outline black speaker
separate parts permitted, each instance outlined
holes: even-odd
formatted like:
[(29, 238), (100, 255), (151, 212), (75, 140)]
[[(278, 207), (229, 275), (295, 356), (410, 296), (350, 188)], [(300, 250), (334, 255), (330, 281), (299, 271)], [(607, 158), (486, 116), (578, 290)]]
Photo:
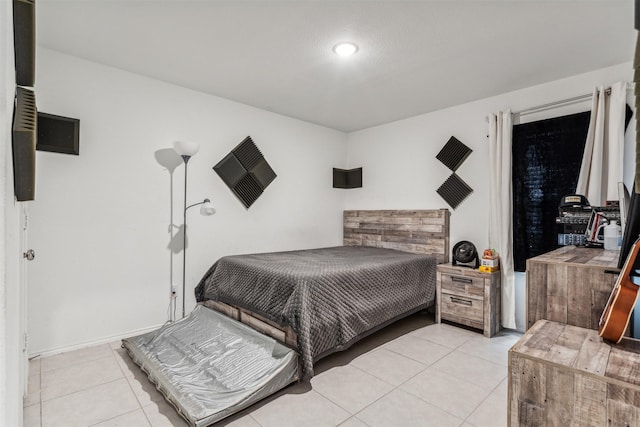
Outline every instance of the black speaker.
[(79, 131), (80, 121), (77, 119), (38, 112), (37, 115), (37, 139), (36, 150), (68, 154), (79, 155)]
[(640, 31), (640, 0), (635, 0), (635, 29), (639, 31)]
[(17, 87), (14, 109), (12, 132), (13, 169), (14, 177), (14, 192), (18, 201), (27, 201), (34, 200), (35, 194), (35, 155), (37, 132), (37, 111), (35, 97), (35, 93), (30, 90), (19, 87)]
[(14, 47), (15, 57), (16, 85), (33, 87), (35, 83), (35, 52), (36, 48), (35, 39), (35, 4), (34, 0), (13, 0), (13, 15)]
[(354, 169), (347, 170), (343, 169), (333, 168), (333, 188), (347, 189), (358, 188), (362, 188), (362, 167)]

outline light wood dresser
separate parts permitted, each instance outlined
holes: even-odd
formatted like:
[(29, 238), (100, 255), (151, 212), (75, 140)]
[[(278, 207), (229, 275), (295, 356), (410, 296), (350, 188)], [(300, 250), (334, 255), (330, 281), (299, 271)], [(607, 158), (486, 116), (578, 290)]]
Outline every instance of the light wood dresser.
[(508, 425), (512, 427), (519, 426), (637, 426), (640, 419), (640, 341), (626, 338), (619, 344), (611, 345), (602, 341), (595, 330), (540, 319), (509, 351), (508, 402)]
[(437, 265), (436, 304), (436, 323), (440, 323), (442, 319), (472, 327), (483, 331), (484, 336), (490, 337), (496, 334), (500, 329), (500, 308), (501, 304), (500, 289), (500, 271), (489, 273), (481, 272), (477, 269), (459, 266), (453, 266), (449, 263)]
[(527, 329), (533, 326), (536, 321), (545, 319), (591, 329), (597, 329), (599, 320), (614, 286), (619, 272), (617, 266), (619, 251), (570, 246), (566, 246), (553, 251), (527, 260), (526, 265), (526, 299)]

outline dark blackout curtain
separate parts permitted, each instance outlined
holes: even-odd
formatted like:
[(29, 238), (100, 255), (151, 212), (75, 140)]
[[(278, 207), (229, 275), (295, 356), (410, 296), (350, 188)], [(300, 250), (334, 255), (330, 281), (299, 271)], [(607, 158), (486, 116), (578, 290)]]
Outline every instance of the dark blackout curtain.
[(514, 126), (512, 147), (513, 163), (512, 167), (513, 197), (513, 223), (514, 271), (525, 271), (527, 259), (558, 248), (556, 220), (560, 199), (564, 196), (575, 192), (587, 134), (590, 117), (590, 111), (581, 113)]

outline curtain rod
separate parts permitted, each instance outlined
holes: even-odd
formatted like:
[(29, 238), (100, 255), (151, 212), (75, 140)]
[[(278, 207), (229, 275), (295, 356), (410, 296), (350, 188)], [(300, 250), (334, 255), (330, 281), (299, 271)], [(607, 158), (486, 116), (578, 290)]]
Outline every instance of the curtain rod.
[[(520, 111), (512, 112), (513, 115), (517, 115), (521, 116), (534, 113), (541, 112), (561, 106), (569, 105), (585, 100), (592, 98), (593, 94), (589, 93), (570, 98), (564, 99), (549, 103), (525, 109)], [(605, 94), (610, 95), (611, 93), (611, 87), (605, 89)]]
[[(561, 100), (525, 109), (520, 111), (512, 112), (512, 116), (516, 115), (521, 116), (534, 113), (541, 112), (561, 106), (570, 105), (590, 98), (594, 95), (592, 93), (588, 93), (574, 97)], [(633, 90), (635, 86), (635, 82), (626, 82), (626, 90)], [(605, 88), (605, 93), (610, 96), (611, 93), (611, 87)], [(489, 115), (485, 116), (485, 121), (489, 124)]]

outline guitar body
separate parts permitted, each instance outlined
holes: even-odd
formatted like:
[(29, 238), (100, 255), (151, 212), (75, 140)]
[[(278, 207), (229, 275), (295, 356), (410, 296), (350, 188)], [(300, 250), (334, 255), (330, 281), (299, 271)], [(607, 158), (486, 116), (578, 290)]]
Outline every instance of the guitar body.
[(614, 289), (610, 302), (605, 309), (598, 332), (601, 337), (608, 341), (616, 343), (620, 342), (628, 326), (632, 312), (638, 297), (638, 286), (632, 283), (633, 288), (626, 286), (619, 286)]
[(632, 312), (637, 300), (639, 287), (631, 279), (633, 267), (640, 247), (640, 238), (633, 245), (622, 270), (617, 280), (600, 320), (598, 332), (601, 337), (608, 341), (616, 343), (620, 342), (628, 326)]

